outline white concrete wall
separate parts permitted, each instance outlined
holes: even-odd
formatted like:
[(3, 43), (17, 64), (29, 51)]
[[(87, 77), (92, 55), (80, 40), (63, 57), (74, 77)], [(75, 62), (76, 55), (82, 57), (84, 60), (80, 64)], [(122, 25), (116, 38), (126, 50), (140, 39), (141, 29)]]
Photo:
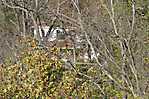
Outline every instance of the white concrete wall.
[[(57, 28), (52, 29), (50, 34), (48, 38), (48, 41), (52, 41), (56, 40), (57, 36), (57, 30), (61, 32), (64, 32), (64, 30), (59, 27), (55, 27)], [(44, 36), (46, 36), (50, 27), (51, 26), (44, 26), (42, 27), (44, 31)], [(38, 28), (39, 28), (40, 37), (43, 38), (42, 33), (40, 25)], [(38, 32), (34, 29), (33, 33), (34, 31), (34, 35), (38, 34), (36, 33)]]
[[(50, 27), (48, 26), (44, 26), (42, 27), (43, 29), (45, 34), (43, 35), (46, 36)], [(42, 33), (40, 25), (38, 28), (39, 28), (39, 32), (42, 39)], [(34, 35), (38, 33), (37, 32), (34, 28)]]

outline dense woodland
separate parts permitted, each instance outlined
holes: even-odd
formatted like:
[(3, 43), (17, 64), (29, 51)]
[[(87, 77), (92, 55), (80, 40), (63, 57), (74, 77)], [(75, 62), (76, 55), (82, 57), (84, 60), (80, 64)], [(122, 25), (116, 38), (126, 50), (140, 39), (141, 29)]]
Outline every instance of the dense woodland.
[[(149, 24), (149, 0), (0, 0), (0, 99), (68, 99), (149, 99)], [(60, 34), (56, 39), (49, 39), (53, 32), (51, 31), (58, 28), (61, 28), (55, 33)], [(48, 26), (48, 31), (46, 35), (45, 34), (44, 26)]]

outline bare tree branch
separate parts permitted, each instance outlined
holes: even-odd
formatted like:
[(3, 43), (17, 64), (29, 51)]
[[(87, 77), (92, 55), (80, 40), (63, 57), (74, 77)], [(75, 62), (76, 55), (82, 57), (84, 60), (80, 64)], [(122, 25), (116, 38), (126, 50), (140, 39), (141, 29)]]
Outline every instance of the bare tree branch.
[[(116, 84), (122, 89), (126, 89), (124, 87), (120, 85), (114, 77), (112, 77), (112, 75), (106, 70), (105, 70), (103, 66), (99, 61), (96, 54), (93, 46), (89, 39), (89, 38), (84, 28), (83, 23), (81, 17), (81, 13), (78, 7), (74, 1), (75, 0), (72, 0), (73, 3), (77, 10), (79, 16), (78, 19), (79, 17), (80, 26), (82, 30), (83, 33), (84, 31), (86, 39), (91, 48), (91, 50), (93, 53), (95, 57), (94, 57), (97, 63), (100, 68), (108, 77), (110, 79), (116, 83), (114, 84)], [(118, 34), (116, 31), (117, 35), (118, 35)], [(114, 22), (115, 22), (115, 21), (114, 20)], [(117, 30), (117, 29), (116, 28), (116, 30)]]

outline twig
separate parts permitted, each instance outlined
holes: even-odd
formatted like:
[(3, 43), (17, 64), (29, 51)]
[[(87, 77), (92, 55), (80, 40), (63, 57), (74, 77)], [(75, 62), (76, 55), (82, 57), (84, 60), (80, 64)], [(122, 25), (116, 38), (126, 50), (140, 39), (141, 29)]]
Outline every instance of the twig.
[(135, 0), (132, 0), (132, 22), (130, 34), (128, 38), (129, 43), (131, 39), (133, 34), (135, 21)]
[(75, 73), (81, 76), (83, 76), (87, 78), (88, 80), (89, 78), (88, 82), (89, 81), (95, 85), (101, 90), (102, 94), (104, 94), (105, 96), (104, 90), (98, 85), (100, 84), (98, 84), (94, 81), (92, 77), (89, 76), (78, 71), (72, 63), (73, 62), (67, 61), (68, 62), (69, 62)]
[(34, 12), (34, 10), (31, 10), (27, 8), (23, 7), (19, 5), (15, 6), (16, 5), (10, 5), (4, 0), (2, 0), (2, 3), (6, 6), (10, 8), (17, 9), (19, 9), (26, 12), (31, 12), (29, 11)]

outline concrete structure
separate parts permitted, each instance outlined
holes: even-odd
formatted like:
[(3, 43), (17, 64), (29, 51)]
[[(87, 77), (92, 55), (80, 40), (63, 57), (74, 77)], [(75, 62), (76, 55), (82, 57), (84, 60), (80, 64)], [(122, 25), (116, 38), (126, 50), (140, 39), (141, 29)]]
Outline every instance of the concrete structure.
[[(45, 26), (47, 25), (43, 26), (42, 25), (42, 29), (41, 26), (38, 27), (40, 36), (43, 41), (44, 36), (45, 37), (47, 37), (49, 42), (56, 40), (58, 38), (60, 38), (61, 40), (62, 36), (65, 36), (65, 30), (64, 29), (59, 27), (55, 27), (50, 30), (49, 31), (50, 27), (51, 26)], [(35, 27), (31, 27), (33, 28), (33, 33), (35, 36), (37, 33), (37, 32), (34, 28)], [(42, 30), (43, 30), (43, 31), (42, 32)]]
[[(39, 32), (41, 37), (44, 42), (44, 45), (48, 47), (55, 47), (60, 48), (66, 50), (64, 49), (69, 49), (73, 50), (80, 49), (80, 52), (76, 52), (81, 54), (77, 54), (79, 55), (75, 57), (85, 62), (90, 62), (88, 61), (95, 60), (93, 59), (97, 56), (91, 51), (92, 50), (88, 48), (87, 43), (83, 35), (80, 34), (82, 33), (74, 33), (76, 32), (70, 33), (72, 32), (68, 30), (70, 29), (65, 29), (67, 30), (66, 32), (63, 28), (57, 27), (52, 28), (50, 32), (49, 31), (50, 26), (43, 26), (42, 28), (44, 32), (44, 34), (42, 33), (41, 28), (40, 26), (39, 28)], [(34, 30), (34, 34), (36, 34), (36, 30)], [(74, 54), (70, 54), (73, 56), (71, 57), (72, 59)], [(43, 38), (46, 37), (46, 39)], [(90, 50), (90, 52), (87, 51)]]

